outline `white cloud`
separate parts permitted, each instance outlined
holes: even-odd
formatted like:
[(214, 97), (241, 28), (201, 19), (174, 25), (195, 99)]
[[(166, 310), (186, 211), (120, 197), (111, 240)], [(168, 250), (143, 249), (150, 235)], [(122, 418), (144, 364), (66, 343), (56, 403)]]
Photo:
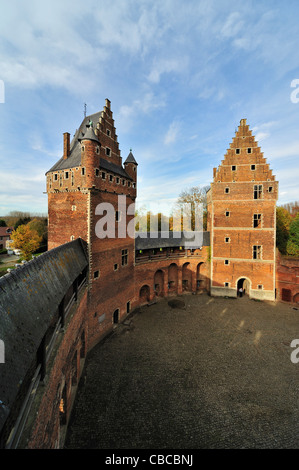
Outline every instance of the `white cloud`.
[(151, 71), (148, 76), (148, 80), (153, 83), (159, 83), (160, 79), (163, 74), (180, 73), (184, 73), (188, 65), (188, 57), (180, 57), (178, 58), (170, 59), (166, 59), (160, 58), (159, 60), (155, 60)]
[(179, 122), (175, 121), (170, 124), (166, 134), (164, 138), (164, 143), (167, 145), (174, 143), (177, 140), (180, 128)]
[(241, 21), (241, 16), (239, 12), (232, 12), (228, 17), (226, 21), (221, 30), (222, 35), (227, 38), (235, 36), (241, 31), (244, 25), (244, 21), (242, 19)]

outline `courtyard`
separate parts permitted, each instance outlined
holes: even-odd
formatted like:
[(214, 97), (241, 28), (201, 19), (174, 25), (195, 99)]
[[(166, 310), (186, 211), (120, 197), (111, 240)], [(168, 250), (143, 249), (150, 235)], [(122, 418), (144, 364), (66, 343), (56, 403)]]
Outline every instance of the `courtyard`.
[(299, 365), (291, 362), (291, 341), (299, 336), (299, 310), (288, 304), (276, 304), (250, 300), (247, 296), (235, 299), (211, 297), (204, 295), (187, 295), (163, 300), (153, 305), (139, 308), (107, 338), (99, 344), (88, 354), (73, 409), (65, 443), (65, 449), (238, 449), (246, 448), (267, 449), (299, 448)]

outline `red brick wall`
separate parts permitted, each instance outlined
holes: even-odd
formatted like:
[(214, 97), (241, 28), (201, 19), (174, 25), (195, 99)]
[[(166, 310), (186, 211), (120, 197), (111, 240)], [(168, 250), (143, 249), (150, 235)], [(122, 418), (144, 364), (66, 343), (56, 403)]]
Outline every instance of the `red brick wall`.
[[(37, 394), (36, 400), (39, 404), (38, 409), (31, 410), (31, 414), (37, 416), (27, 447), (30, 448), (41, 449), (58, 448), (61, 434), (64, 428), (60, 427), (60, 418), (59, 407), (64, 385), (66, 388), (66, 399), (65, 408), (67, 419), (69, 419), (73, 400), (75, 395), (75, 388), (78, 383), (83, 367), (84, 358), (82, 358), (82, 337), (86, 338), (88, 333), (86, 321), (87, 303), (87, 291), (85, 291), (77, 307), (74, 316), (70, 315), (70, 318), (66, 325), (65, 332), (59, 345), (52, 353), (52, 359), (48, 365), (49, 372), (44, 381), (44, 385), (40, 385)], [(77, 371), (74, 373), (74, 357), (76, 357), (77, 352)], [(86, 356), (86, 347), (83, 355)]]
[(276, 289), (277, 287), (276, 296), (277, 300), (290, 302), (295, 304), (299, 304), (299, 259), (292, 259), (284, 257), (279, 254), (277, 255), (276, 276)]
[[(239, 279), (248, 279), (250, 286), (249, 293), (251, 297), (275, 300), (275, 256), (276, 202), (278, 194), (278, 184), (245, 120), (241, 120), (240, 125), (232, 142), (218, 169), (214, 169), (214, 176), (208, 196), (208, 226), (211, 236), (211, 247), (212, 265), (211, 269), (212, 283), (212, 294), (219, 295), (236, 295)], [(261, 259), (253, 259), (253, 246), (261, 246)], [(254, 198), (254, 189), (256, 185), (261, 186), (262, 190), (259, 199)], [(254, 227), (254, 214), (261, 214), (261, 222), (258, 227)]]

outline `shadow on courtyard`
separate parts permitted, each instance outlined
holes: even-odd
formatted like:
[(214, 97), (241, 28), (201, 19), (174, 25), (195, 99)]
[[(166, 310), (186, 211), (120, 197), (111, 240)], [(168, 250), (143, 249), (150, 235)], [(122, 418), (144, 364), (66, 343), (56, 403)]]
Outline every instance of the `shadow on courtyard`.
[(213, 298), (206, 295), (185, 295), (172, 300), (177, 300), (177, 304), (170, 305), (167, 299), (149, 307), (142, 307), (111, 336), (92, 350), (88, 355), (73, 410), (65, 443), (65, 449), (191, 449), (214, 448), (299, 448), (299, 364), (293, 364), (290, 359), (292, 339), (299, 338), (299, 312), (286, 304), (274, 304), (254, 301), (246, 297), (239, 299), (227, 299)]

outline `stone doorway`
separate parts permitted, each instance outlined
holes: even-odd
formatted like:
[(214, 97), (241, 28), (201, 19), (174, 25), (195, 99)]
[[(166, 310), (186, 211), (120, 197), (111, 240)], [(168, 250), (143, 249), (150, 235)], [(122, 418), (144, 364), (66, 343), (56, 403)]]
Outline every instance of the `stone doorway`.
[[(250, 281), (246, 278), (240, 278), (237, 283), (237, 296), (239, 297), (243, 297), (250, 294)], [(241, 287), (243, 290), (242, 296), (239, 291)]]

